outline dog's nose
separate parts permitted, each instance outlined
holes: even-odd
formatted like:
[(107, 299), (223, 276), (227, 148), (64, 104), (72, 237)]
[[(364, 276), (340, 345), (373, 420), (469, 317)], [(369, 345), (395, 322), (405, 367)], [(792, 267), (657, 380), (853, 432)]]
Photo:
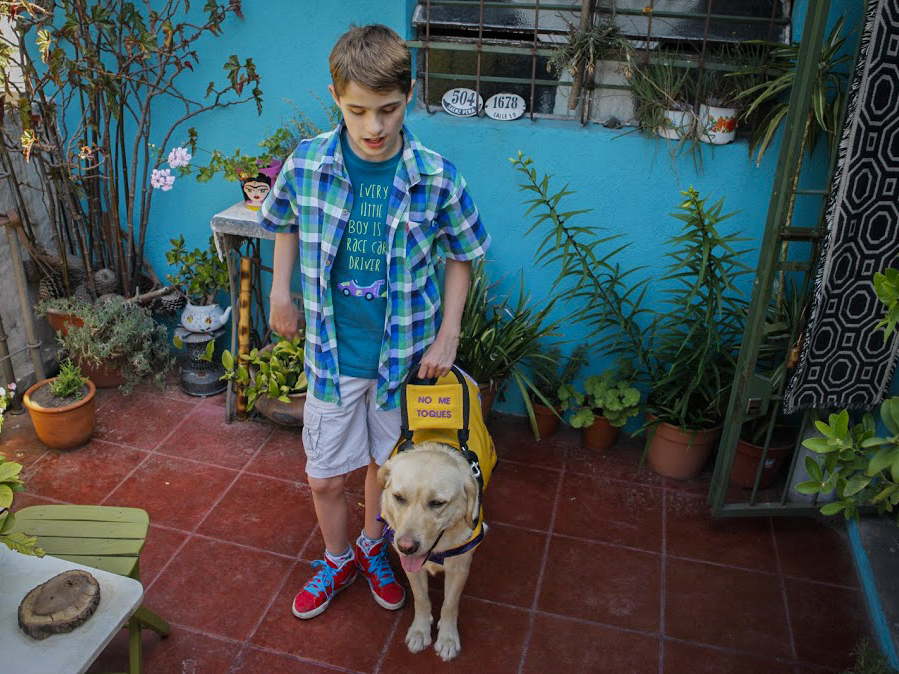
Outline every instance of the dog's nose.
[(400, 551), (401, 552), (408, 555), (412, 555), (416, 553), (420, 547), (420, 543), (411, 537), (399, 537), (397, 540), (397, 546)]

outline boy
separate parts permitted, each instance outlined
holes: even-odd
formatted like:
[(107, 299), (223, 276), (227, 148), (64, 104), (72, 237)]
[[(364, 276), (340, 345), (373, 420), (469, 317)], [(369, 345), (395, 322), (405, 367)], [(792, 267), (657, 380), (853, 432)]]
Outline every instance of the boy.
[[(405, 107), (414, 97), (410, 54), (400, 36), (384, 25), (355, 26), (339, 39), (330, 55), (331, 93), (344, 118), (334, 131), (301, 142), (285, 164), (260, 212), (261, 225), (276, 232), (269, 322), (274, 332), (289, 337), (306, 328), (305, 368), (309, 383), (304, 415), (303, 443), (307, 458), (306, 470), (318, 521), (325, 543), (325, 560), (313, 563), (319, 570), (294, 598), (293, 613), (302, 620), (317, 616), (328, 607), (332, 598), (362, 573), (377, 604), (392, 611), (404, 605), (405, 593), (390, 570), (382, 526), (378, 521), (381, 493), (376, 474), (399, 438), (401, 417), (398, 407), (401, 383), (417, 362), (419, 378), (446, 375), (455, 358), (472, 260), (484, 254), (490, 241), (462, 179), (452, 164), (420, 144), (404, 125)], [(347, 474), (366, 465), (364, 527), (353, 547), (349, 544), (344, 486)], [(304, 312), (301, 316), (289, 296), (290, 278), (299, 254)], [(446, 256), (442, 308), (438, 284), (435, 249), (438, 244)]]

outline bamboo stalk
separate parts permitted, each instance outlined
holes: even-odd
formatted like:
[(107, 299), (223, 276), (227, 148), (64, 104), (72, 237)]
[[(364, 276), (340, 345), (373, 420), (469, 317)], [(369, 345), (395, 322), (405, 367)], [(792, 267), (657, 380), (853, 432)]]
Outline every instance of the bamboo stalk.
[[(240, 357), (250, 352), (250, 314), (252, 285), (251, 281), (252, 257), (242, 256), (240, 263), (240, 277), (238, 311), (238, 349), (237, 362), (240, 362)], [(238, 382), (237, 387), (237, 400), (236, 411), (238, 419), (245, 419), (247, 415), (247, 399), (243, 388)]]

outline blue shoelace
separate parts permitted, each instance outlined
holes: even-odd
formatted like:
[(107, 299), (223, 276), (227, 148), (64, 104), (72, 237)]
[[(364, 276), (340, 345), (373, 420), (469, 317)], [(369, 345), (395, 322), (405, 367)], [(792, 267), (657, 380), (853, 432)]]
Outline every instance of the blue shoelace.
[(322, 560), (318, 560), (311, 563), (313, 567), (321, 567), (316, 576), (307, 583), (304, 589), (309, 590), (315, 597), (329, 589), (333, 592), (334, 584), (334, 578), (338, 569), (335, 569)]
[(386, 546), (382, 545), (378, 554), (374, 556), (370, 556), (366, 555), (369, 561), (369, 570), (374, 573), (379, 583), (382, 587), (394, 581), (394, 576), (389, 564), (386, 552)]

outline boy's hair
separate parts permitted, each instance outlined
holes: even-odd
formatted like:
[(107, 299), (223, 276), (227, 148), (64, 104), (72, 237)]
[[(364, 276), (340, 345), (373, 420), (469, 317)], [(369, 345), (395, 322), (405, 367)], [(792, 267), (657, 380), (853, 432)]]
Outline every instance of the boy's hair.
[(411, 89), (411, 55), (401, 37), (389, 27), (381, 24), (372, 24), (363, 26), (353, 26), (339, 38), (329, 56), (329, 65), (334, 87), (338, 95), (343, 93), (350, 82), (354, 82), (362, 88), (379, 93), (386, 93), (398, 89), (408, 96)]

